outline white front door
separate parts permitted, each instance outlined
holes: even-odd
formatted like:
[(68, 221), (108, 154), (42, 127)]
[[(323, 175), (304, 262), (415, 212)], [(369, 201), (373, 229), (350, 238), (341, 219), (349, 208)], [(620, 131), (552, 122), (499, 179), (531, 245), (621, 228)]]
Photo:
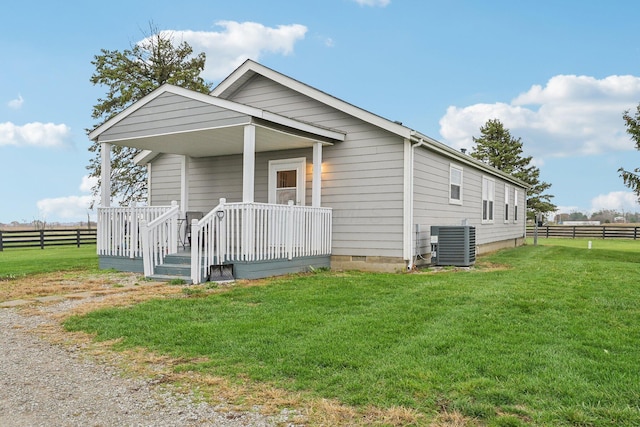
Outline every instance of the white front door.
[(294, 204), (299, 205), (305, 205), (306, 167), (306, 158), (295, 158), (293, 159), (273, 160), (269, 162), (269, 203), (276, 204), (287, 204), (289, 200), (293, 200)]

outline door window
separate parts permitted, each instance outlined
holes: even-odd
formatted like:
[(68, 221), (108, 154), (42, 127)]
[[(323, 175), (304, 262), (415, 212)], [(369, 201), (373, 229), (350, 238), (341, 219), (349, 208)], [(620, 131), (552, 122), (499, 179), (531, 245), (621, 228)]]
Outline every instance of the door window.
[(289, 200), (297, 201), (297, 170), (293, 169), (294, 170), (281, 170), (277, 171), (276, 188), (276, 204), (287, 204)]
[(291, 159), (275, 160), (269, 161), (269, 203), (282, 204), (288, 204), (290, 199), (297, 205), (305, 205), (305, 190), (306, 182), (305, 178), (306, 170), (306, 158)]

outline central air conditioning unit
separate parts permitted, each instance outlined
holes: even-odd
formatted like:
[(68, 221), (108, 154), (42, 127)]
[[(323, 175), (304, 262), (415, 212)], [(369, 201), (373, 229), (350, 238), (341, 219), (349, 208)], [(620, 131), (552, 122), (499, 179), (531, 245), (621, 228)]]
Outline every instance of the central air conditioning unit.
[(456, 266), (467, 267), (473, 265), (476, 259), (476, 231), (474, 226), (431, 226), (431, 249), (432, 263), (438, 266)]

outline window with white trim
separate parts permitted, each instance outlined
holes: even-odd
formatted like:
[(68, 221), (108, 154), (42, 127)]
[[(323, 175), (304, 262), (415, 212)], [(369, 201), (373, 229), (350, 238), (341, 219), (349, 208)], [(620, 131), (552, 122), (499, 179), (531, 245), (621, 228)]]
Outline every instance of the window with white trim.
[(509, 220), (510, 199), (510, 188), (509, 186), (505, 184), (505, 188), (504, 193), (505, 197), (504, 214), (504, 221), (506, 224)]
[(483, 176), (482, 181), (482, 223), (493, 223), (494, 219), (494, 209), (495, 187), (495, 181), (492, 179)]
[(518, 190), (514, 190), (514, 222), (518, 222), (518, 199), (519, 195)]
[(462, 205), (462, 193), (463, 173), (463, 169), (456, 165), (450, 164), (450, 182), (449, 203)]

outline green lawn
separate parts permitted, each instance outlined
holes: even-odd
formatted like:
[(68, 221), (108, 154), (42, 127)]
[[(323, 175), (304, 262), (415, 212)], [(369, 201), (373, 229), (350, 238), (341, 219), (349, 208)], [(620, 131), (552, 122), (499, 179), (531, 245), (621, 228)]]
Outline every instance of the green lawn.
[(86, 245), (79, 248), (72, 246), (66, 246), (48, 247), (44, 249), (35, 248), (15, 249), (8, 249), (0, 252), (0, 279), (9, 277), (19, 277), (31, 274), (44, 273), (69, 270), (89, 270), (98, 268), (98, 259), (95, 245)]
[(150, 301), (130, 308), (106, 309), (66, 321), (67, 329), (94, 332), (99, 340), (121, 339), (120, 348), (139, 346), (178, 357), (206, 357), (209, 361), (178, 367), (234, 378), (246, 378), (294, 391), (300, 390), (362, 408), (404, 406), (424, 414), (421, 424), (427, 425), (438, 411), (458, 412), (479, 425), (600, 426), (640, 425), (640, 242), (593, 241), (594, 249), (586, 250), (586, 241), (539, 240), (540, 246), (530, 245), (483, 258), (483, 263), (511, 266), (508, 270), (478, 267), (475, 271), (420, 274), (323, 273), (274, 279), (267, 286), (238, 287), (210, 296)]

